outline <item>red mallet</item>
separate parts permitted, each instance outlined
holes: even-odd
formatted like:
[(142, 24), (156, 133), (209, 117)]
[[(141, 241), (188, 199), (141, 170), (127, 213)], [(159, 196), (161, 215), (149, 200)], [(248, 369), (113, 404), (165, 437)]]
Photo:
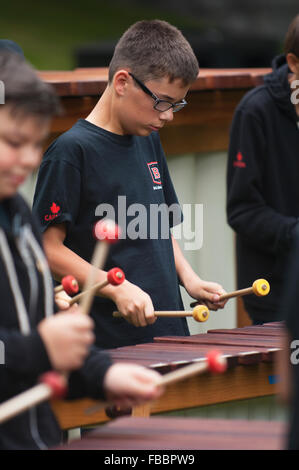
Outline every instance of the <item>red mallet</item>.
[(54, 292), (57, 293), (64, 290), (69, 296), (71, 296), (77, 293), (79, 289), (79, 286), (77, 281), (73, 276), (69, 275), (68, 275), (64, 277), (63, 276), (61, 283), (61, 285), (57, 286), (54, 288)]
[(227, 367), (227, 362), (226, 360), (221, 354), (218, 350), (211, 350), (207, 355), (206, 360), (207, 358), (208, 368), (211, 373), (221, 373), (225, 371)]
[[(115, 268), (110, 269), (107, 274), (107, 279), (98, 283), (94, 284), (90, 289), (94, 293), (109, 284), (115, 286), (119, 285), (123, 283), (125, 279), (125, 275), (123, 271), (119, 268), (115, 267)], [(70, 306), (79, 301), (89, 291), (85, 291), (81, 293), (72, 298), (69, 303)]]
[(64, 375), (54, 371), (48, 371), (50, 372), (45, 373), (39, 377), (39, 382), (47, 385), (51, 390), (51, 398), (54, 399), (59, 399), (64, 398), (67, 392), (67, 383), (66, 379)]
[(103, 220), (97, 222), (94, 226), (93, 231), (95, 238), (99, 241), (108, 241), (109, 243), (113, 243), (117, 242), (120, 236), (120, 230), (117, 224), (111, 220), (107, 220), (103, 219)]
[(97, 243), (94, 251), (93, 258), (91, 264), (99, 269), (103, 269), (108, 253), (111, 244), (113, 244), (117, 242), (120, 236), (120, 230), (118, 226), (111, 220), (102, 220), (97, 222), (94, 226), (93, 231), (94, 235), (97, 240)]
[(82, 292), (87, 293), (82, 298), (80, 305), (82, 312), (88, 314), (90, 309), (95, 291), (90, 288), (95, 284), (95, 281), (98, 269), (103, 269), (108, 253), (111, 244), (115, 243), (118, 239), (120, 235), (120, 231), (117, 225), (112, 220), (104, 220), (96, 223), (93, 232), (95, 236), (98, 240), (96, 244), (91, 262), (92, 266), (90, 270)]
[(123, 271), (120, 268), (116, 267), (111, 269), (110, 269), (107, 274), (107, 283), (108, 283), (115, 286), (119, 285), (123, 283), (125, 279), (125, 275)]
[(162, 377), (158, 385), (162, 385), (162, 386), (177, 382), (208, 371), (212, 373), (222, 373), (226, 370), (227, 366), (227, 362), (225, 357), (219, 352), (215, 350), (211, 350), (207, 355), (205, 359), (201, 361), (195, 362), (187, 366), (168, 373), (163, 376)]
[(67, 383), (64, 376), (56, 372), (51, 371), (44, 374), (40, 377), (39, 384), (24, 392), (8, 400), (0, 405), (0, 424), (8, 420), (34, 406), (38, 405), (38, 404), (51, 398), (63, 398), (67, 391)]
[[(226, 370), (227, 366), (227, 362), (226, 358), (220, 352), (215, 350), (211, 350), (206, 357), (200, 360), (189, 365), (170, 372), (162, 376), (159, 380), (156, 385), (159, 386), (166, 386), (178, 382), (182, 380), (188, 379), (194, 376), (199, 375), (205, 372), (218, 373), (222, 373)], [(106, 404), (102, 402), (86, 410), (87, 414), (93, 413), (107, 406), (107, 402)]]

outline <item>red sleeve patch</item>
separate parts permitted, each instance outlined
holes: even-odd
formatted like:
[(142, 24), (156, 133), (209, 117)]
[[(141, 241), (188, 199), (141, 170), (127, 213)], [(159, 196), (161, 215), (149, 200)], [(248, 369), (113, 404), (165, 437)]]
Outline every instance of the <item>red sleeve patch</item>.
[(233, 161), (233, 166), (235, 167), (244, 168), (246, 167), (246, 163), (243, 160), (243, 156), (241, 152), (239, 151), (236, 156), (236, 160)]

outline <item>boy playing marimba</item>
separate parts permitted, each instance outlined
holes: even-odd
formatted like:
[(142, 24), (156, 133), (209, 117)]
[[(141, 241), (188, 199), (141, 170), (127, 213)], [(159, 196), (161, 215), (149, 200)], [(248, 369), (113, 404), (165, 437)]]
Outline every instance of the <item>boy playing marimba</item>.
[[(123, 269), (127, 280), (117, 289), (105, 288), (95, 300), (92, 313), (96, 326), (96, 343), (105, 348), (109, 348), (151, 341), (154, 336), (189, 334), (185, 318), (155, 318), (154, 310), (183, 310), (178, 281), (185, 287), (189, 295), (206, 303), (213, 310), (224, 305), (217, 302), (224, 289), (218, 284), (201, 280), (188, 264), (169, 228), (182, 222), (182, 217), (157, 131), (174, 118), (172, 114), (186, 106), (185, 95), (199, 73), (197, 60), (189, 44), (178, 29), (163, 21), (139, 21), (130, 27), (119, 40), (110, 64), (108, 86), (95, 107), (86, 119), (80, 119), (70, 130), (59, 137), (47, 150), (39, 172), (34, 203), (34, 210), (42, 225), (46, 250), (52, 272), (58, 280), (70, 271), (84, 285), (95, 241), (90, 234), (93, 224), (108, 211), (114, 214), (124, 234), (123, 239), (112, 249), (106, 265), (107, 270), (116, 265)], [(160, 222), (151, 217), (152, 207), (165, 209)], [(127, 320), (112, 317), (113, 310), (119, 310)], [(98, 271), (98, 280), (103, 279), (104, 271)], [(138, 220), (133, 218), (139, 210)]]
[[(159, 375), (146, 369), (126, 364), (112, 364), (108, 355), (91, 346), (94, 340), (93, 321), (77, 309), (73, 312), (66, 312), (53, 315), (54, 301), (52, 280), (42, 247), (39, 230), (24, 200), (17, 193), (17, 189), (29, 174), (40, 162), (43, 142), (48, 132), (51, 117), (58, 111), (58, 102), (51, 88), (41, 81), (21, 55), (6, 51), (0, 51), (0, 78), (2, 87), (5, 91), (5, 104), (0, 104), (0, 296), (1, 300), (0, 333), (1, 358), (0, 363), (0, 410), (4, 402), (35, 385), (39, 376), (52, 369), (69, 373), (69, 398), (88, 396), (98, 399), (103, 398), (113, 401), (118, 405), (131, 406), (144, 400), (158, 396), (160, 392), (155, 385)], [(26, 411), (0, 425), (0, 449), (43, 449), (59, 444), (61, 437), (60, 430), (49, 404), (45, 402)]]

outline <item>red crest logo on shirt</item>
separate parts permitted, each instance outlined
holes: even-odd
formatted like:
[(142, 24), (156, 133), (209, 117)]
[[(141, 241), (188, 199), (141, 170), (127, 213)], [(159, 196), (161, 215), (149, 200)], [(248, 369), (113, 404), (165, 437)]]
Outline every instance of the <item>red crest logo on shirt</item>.
[(159, 184), (159, 185), (163, 184), (161, 182), (160, 172), (159, 171), (157, 162), (149, 162), (151, 163), (147, 163), (152, 179), (155, 184)]
[(50, 208), (52, 213), (55, 214), (57, 214), (60, 210), (60, 206), (56, 205), (55, 201), (54, 203), (53, 201), (51, 208)]
[(235, 167), (244, 168), (246, 167), (246, 163), (243, 160), (243, 156), (241, 152), (239, 151), (236, 156), (236, 160), (233, 162), (233, 166)]
[(60, 206), (53, 202), (50, 208), (52, 214), (48, 214), (44, 216), (44, 220), (48, 221), (52, 220), (57, 217), (60, 210)]

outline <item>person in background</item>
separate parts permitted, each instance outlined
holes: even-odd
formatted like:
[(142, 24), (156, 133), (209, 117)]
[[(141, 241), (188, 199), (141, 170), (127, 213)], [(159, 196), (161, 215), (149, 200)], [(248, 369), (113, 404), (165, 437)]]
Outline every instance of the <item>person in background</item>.
[(264, 77), (264, 83), (247, 93), (236, 108), (231, 127), (227, 172), (227, 215), (228, 223), (236, 233), (237, 278), (238, 289), (249, 287), (257, 278), (264, 278), (269, 281), (271, 289), (270, 294), (260, 299), (253, 295), (244, 297), (245, 308), (254, 324), (258, 324), (282, 319), (282, 313), (277, 311), (287, 265), (286, 261), (299, 217), (299, 187), (298, 183), (299, 165), (298, 153), (299, 149), (299, 101), (298, 97), (299, 63), (299, 14), (290, 23), (284, 42), (284, 53), (274, 58), (272, 72)]

